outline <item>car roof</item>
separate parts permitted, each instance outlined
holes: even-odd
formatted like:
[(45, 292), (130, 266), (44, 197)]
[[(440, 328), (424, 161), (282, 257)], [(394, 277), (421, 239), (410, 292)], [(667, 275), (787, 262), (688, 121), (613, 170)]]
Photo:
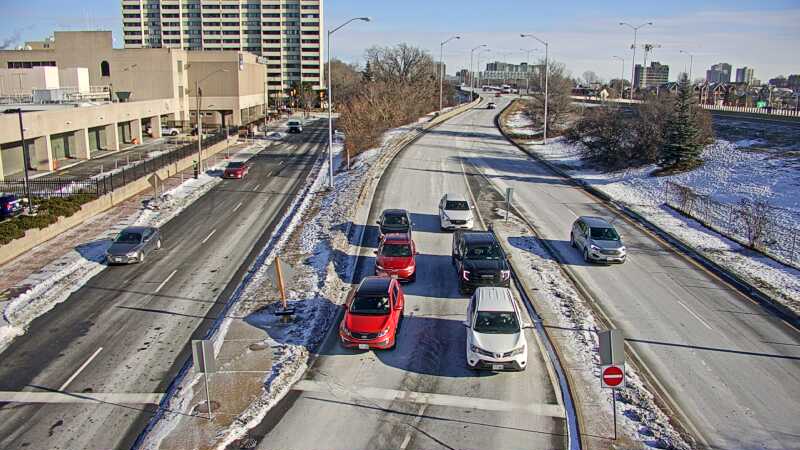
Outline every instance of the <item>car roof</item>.
[(493, 234), (490, 232), (470, 232), (468, 233), (464, 233), (463, 237), (466, 243), (488, 243), (496, 241)]
[(391, 279), (387, 277), (373, 276), (370, 276), (363, 278), (356, 292), (361, 295), (368, 295), (372, 294), (377, 295), (386, 295), (388, 292)]
[(591, 227), (611, 228), (613, 227), (607, 220), (600, 217), (592, 216), (580, 216), (579, 219)]
[(382, 212), (382, 216), (395, 215), (406, 215), (409, 213), (404, 209), (386, 209)]
[(397, 244), (407, 243), (411, 243), (410, 233), (389, 233), (384, 236), (383, 241), (385, 242), (389, 242)]
[(475, 290), (476, 311), (515, 311), (513, 300), (513, 296), (509, 288), (497, 287), (480, 287)]
[(127, 227), (122, 230), (122, 232), (135, 232), (140, 233), (145, 231), (149, 229), (155, 229), (152, 227), (137, 226), (133, 226), (131, 227)]
[(457, 193), (446, 193), (446, 199), (449, 201), (467, 201), (465, 196), (463, 194)]

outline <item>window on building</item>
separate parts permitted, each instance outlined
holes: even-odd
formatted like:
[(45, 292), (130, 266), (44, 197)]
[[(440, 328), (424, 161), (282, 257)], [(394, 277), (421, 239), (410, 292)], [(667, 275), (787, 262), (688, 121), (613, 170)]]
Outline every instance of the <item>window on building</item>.
[(106, 61), (102, 61), (100, 66), (101, 72), (101, 76), (105, 77), (109, 77), (110, 75), (110, 64)]

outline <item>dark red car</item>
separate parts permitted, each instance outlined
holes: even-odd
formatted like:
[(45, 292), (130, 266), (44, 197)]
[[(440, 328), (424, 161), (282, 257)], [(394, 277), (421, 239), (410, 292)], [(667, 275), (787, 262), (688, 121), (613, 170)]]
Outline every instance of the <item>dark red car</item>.
[(394, 278), (373, 276), (363, 278), (358, 286), (351, 291), (345, 305), (345, 312), (339, 328), (339, 334), (343, 346), (365, 350), (372, 349), (390, 349), (394, 347), (396, 342), (396, 333), (403, 316), (404, 308), (404, 295), (398, 280)]
[(416, 280), (416, 263), (415, 258), (417, 254), (415, 244), (411, 237), (411, 233), (390, 233), (383, 236), (376, 253), (375, 274), (381, 276), (394, 276), (401, 280), (412, 282)]
[(249, 170), (249, 165), (244, 162), (230, 162), (224, 170), (223, 174), (223, 178), (232, 178), (239, 179), (243, 178), (248, 174)]

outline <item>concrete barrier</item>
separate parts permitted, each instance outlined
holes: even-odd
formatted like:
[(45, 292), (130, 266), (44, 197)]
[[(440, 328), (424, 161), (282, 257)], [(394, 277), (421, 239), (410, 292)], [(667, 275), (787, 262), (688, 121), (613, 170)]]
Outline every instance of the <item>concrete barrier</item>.
[[(25, 231), (25, 236), (14, 240), (7, 244), (0, 246), (0, 264), (4, 264), (36, 246), (45, 242), (124, 201), (150, 187), (149, 176), (140, 178), (94, 200), (82, 205), (81, 209), (69, 217), (59, 217), (58, 221), (43, 229), (30, 229)], [(194, 154), (153, 172), (149, 175), (157, 174), (161, 179), (165, 179), (191, 167), (195, 159)], [(206, 162), (208, 157), (217, 154), (226, 148), (228, 141), (223, 141), (203, 149)], [(230, 142), (235, 142), (233, 137)]]

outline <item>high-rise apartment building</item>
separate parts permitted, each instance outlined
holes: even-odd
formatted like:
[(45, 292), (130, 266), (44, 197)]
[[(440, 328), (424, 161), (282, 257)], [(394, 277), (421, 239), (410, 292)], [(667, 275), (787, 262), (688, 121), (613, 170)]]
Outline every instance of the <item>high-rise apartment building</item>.
[(322, 60), (323, 0), (121, 0), (123, 21), (124, 44), (126, 48), (160, 47), (193, 50), (246, 51), (262, 56), (267, 66), (268, 89), (270, 98), (279, 101), (293, 89), (307, 85), (316, 90), (324, 89), (324, 74)]
[(706, 81), (710, 83), (730, 83), (731, 79), (732, 65), (725, 63), (719, 63), (711, 66), (710, 70), (706, 71)]
[(640, 89), (652, 86), (658, 86), (667, 83), (669, 75), (669, 66), (656, 61), (652, 61), (649, 67), (644, 67), (638, 64), (635, 66), (634, 73), (634, 87)]
[(754, 69), (750, 67), (745, 66), (736, 70), (736, 83), (743, 83), (747, 85), (751, 85), (754, 77)]

